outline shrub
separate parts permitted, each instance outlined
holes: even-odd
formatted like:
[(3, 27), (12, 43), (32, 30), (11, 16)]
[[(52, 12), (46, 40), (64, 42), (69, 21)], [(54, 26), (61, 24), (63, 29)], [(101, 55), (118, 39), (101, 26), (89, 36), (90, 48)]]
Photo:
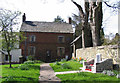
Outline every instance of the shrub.
[(107, 74), (107, 70), (105, 70), (101, 73), (106, 74)]
[(109, 76), (115, 76), (115, 73), (109, 70), (105, 70), (101, 73), (106, 74)]
[(27, 60), (29, 61), (30, 60), (34, 60), (34, 56), (28, 56)]
[(83, 60), (79, 62), (81, 63), (79, 64), (83, 64)]
[(32, 61), (25, 61), (24, 64), (34, 64), (36, 62)]
[(73, 61), (77, 61), (78, 59), (73, 57)]
[(28, 65), (19, 65), (18, 69), (19, 68), (22, 70), (29, 70)]
[(66, 62), (66, 59), (64, 58), (65, 59), (61, 59), (61, 62)]
[(56, 61), (55, 64), (56, 65), (61, 65), (60, 62)]
[(34, 63), (44, 63), (42, 61), (38, 60), (34, 60)]
[(66, 69), (72, 69), (72, 68), (68, 63), (64, 63), (60, 65), (63, 67), (61, 68)]
[(114, 72), (108, 70), (107, 73), (107, 75), (111, 76), (115, 76)]

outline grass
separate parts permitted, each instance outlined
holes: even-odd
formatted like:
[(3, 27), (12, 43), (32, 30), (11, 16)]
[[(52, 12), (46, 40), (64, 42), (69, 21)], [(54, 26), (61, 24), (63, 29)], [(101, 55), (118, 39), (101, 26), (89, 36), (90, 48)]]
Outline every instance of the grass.
[[(2, 76), (2, 65), (0, 65), (0, 76)], [(2, 82), (2, 79), (0, 77), (0, 83)]]
[(32, 82), (37, 83), (38, 83), (40, 68), (40, 63), (34, 63), (36, 64), (31, 64), (27, 65), (27, 66), (29, 70), (22, 70), (19, 68), (17, 68), (21, 65), (26, 65), (24, 64), (15, 64), (11, 66), (14, 68), (9, 68), (9, 65), (2, 65), (2, 83), (10, 83), (8, 82), (15, 83), (28, 83), (29, 80), (29, 83), (34, 83)]
[[(83, 65), (78, 62), (70, 60), (71, 61), (65, 61), (61, 62), (63, 61), (59, 62), (59, 64), (51, 63), (50, 65), (53, 69), (55, 72), (68, 71), (77, 70), (81, 70), (78, 68), (83, 67), (81, 66)], [(70, 66), (67, 68), (63, 67), (62, 64), (64, 63), (68, 65), (66, 66)]]
[(62, 83), (107, 83), (105, 82), (112, 83), (120, 83), (120, 79), (117, 79), (114, 75), (113, 77), (111, 76), (106, 75), (99, 73), (93, 74), (95, 73), (85, 72), (81, 72), (79, 73), (67, 74), (57, 75), (57, 77), (59, 77), (62, 81)]

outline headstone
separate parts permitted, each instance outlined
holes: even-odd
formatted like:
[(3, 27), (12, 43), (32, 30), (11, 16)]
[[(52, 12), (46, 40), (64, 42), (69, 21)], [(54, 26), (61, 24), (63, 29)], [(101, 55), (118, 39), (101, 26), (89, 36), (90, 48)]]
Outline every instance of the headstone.
[(67, 56), (66, 54), (65, 59), (68, 60), (68, 55)]
[(120, 74), (116, 74), (118, 75), (115, 77), (120, 78)]
[(102, 60), (101, 56), (102, 57), (103, 56), (99, 53), (97, 54), (96, 55), (96, 63), (100, 63)]

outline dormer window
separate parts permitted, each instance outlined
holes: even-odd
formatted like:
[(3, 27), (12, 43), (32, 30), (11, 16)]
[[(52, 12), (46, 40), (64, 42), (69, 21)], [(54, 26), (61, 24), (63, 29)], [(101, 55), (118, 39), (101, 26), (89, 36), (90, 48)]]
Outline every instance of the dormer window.
[(36, 38), (36, 36), (35, 35), (31, 35), (30, 38), (30, 42), (35, 42)]
[(65, 41), (65, 40), (64, 36), (58, 36), (58, 43), (64, 43)]

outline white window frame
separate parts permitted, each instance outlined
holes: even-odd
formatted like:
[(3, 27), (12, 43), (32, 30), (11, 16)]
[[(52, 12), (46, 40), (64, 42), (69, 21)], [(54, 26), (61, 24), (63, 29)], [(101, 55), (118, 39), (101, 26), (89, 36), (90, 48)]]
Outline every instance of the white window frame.
[[(30, 38), (30, 42), (35, 42), (36, 40), (36, 36), (35, 35), (31, 35)], [(33, 41), (32, 39), (33, 37)]]
[[(58, 56), (62, 56), (65, 55), (65, 47), (57, 47), (57, 54)], [(60, 55), (59, 50), (60, 48), (64, 49), (62, 55)]]

